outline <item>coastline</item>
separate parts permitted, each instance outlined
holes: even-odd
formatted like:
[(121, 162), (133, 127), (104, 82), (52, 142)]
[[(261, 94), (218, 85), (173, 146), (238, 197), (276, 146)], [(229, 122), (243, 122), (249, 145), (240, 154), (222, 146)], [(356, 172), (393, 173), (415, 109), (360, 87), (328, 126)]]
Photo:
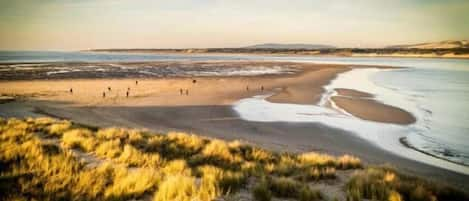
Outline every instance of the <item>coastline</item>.
[[(13, 102), (18, 107), (28, 106), (47, 114), (52, 114), (58, 117), (69, 119), (84, 124), (94, 126), (119, 126), (145, 128), (155, 131), (181, 130), (224, 139), (242, 139), (275, 150), (286, 150), (297, 151), (320, 150), (334, 154), (349, 153), (358, 155), (371, 164), (381, 164), (389, 162), (407, 171), (422, 175), (439, 174), (435, 178), (441, 181), (446, 177), (451, 177), (449, 182), (462, 186), (461, 179), (466, 177), (457, 173), (406, 159), (381, 149), (343, 130), (329, 127), (318, 123), (267, 123), (249, 122), (241, 119), (231, 107), (233, 103), (241, 99), (261, 94), (272, 93), (280, 94), (268, 101), (280, 103), (303, 104), (313, 104), (318, 102), (324, 92), (323, 86), (328, 83), (340, 73), (350, 70), (350, 65), (325, 65), (309, 64), (305, 71), (294, 75), (275, 75), (247, 77), (243, 76), (225, 77), (197, 77), (197, 84), (193, 85), (191, 78), (174, 78), (142, 79), (137, 87), (135, 95), (128, 99), (122, 96), (128, 85), (132, 85), (135, 79), (70, 79), (55, 81), (40, 80), (36, 81), (16, 81), (0, 82), (0, 94), (21, 94), (25, 95), (20, 104), (18, 101), (0, 104), (0, 112), (6, 107), (12, 107)], [(112, 85), (114, 96), (104, 100), (100, 97), (102, 89), (108, 85)], [(180, 95), (178, 91), (180, 87), (192, 89), (188, 97)], [(70, 95), (67, 91), (68, 87), (67, 83), (74, 83), (74, 94)], [(245, 88), (246, 83), (253, 87), (248, 92)], [(86, 92), (85, 98), (80, 95), (81, 91)], [(265, 86), (265, 91), (260, 90), (258, 86)]]
[(140, 54), (163, 54), (186, 55), (211, 55), (222, 56), (245, 55), (270, 56), (287, 57), (296, 56), (300, 57), (304, 56), (321, 57), (350, 57), (367, 58), (372, 57), (395, 58), (433, 58), (456, 59), (469, 59), (469, 54), (465, 54), (457, 55), (452, 53), (448, 54), (441, 55), (437, 54), (388, 54), (366, 53), (320, 53), (316, 50), (313, 50), (302, 52), (302, 50), (298, 50), (299, 52), (294, 50), (290, 50), (290, 52), (277, 53), (267, 52), (246, 52), (242, 51), (236, 52), (222, 52), (194, 51), (190, 51), (190, 49), (184, 49), (169, 51), (171, 50), (153, 50), (148, 50), (85, 50), (81, 50), (81, 52), (106, 53), (127, 54), (131, 53)]

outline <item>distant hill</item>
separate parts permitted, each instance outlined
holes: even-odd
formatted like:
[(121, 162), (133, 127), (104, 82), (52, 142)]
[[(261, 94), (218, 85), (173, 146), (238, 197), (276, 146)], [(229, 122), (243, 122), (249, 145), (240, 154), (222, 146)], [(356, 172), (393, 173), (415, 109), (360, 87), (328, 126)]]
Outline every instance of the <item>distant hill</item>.
[(465, 48), (469, 48), (469, 41), (467, 40), (448, 40), (444, 41), (437, 42), (421, 43), (417, 44), (399, 45), (389, 46), (385, 48), (392, 49), (450, 49)]
[(315, 49), (335, 49), (336, 47), (328, 45), (316, 44), (288, 44), (270, 43), (266, 43), (264, 44), (258, 44), (250, 46), (243, 47), (241, 48), (254, 49), (306, 49), (310, 50)]

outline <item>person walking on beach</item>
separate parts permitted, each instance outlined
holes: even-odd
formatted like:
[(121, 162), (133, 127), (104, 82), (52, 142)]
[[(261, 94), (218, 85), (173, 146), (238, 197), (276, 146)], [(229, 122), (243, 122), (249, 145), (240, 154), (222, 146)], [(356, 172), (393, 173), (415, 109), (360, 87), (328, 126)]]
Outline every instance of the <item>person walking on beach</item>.
[(189, 94), (189, 90), (187, 88), (185, 92), (186, 94), (187, 97)]
[(138, 85), (138, 80), (136, 80), (135, 83), (135, 85)]
[(106, 94), (104, 91), (102, 94), (103, 99), (104, 97), (105, 99)]
[(180, 88), (180, 95), (183, 95), (183, 90), (184, 89)]
[(71, 89), (69, 90), (72, 95), (73, 92), (73, 88), (69, 88)]
[(264, 86), (262, 84), (261, 89), (261, 91), (264, 91)]
[(126, 92), (126, 96), (128, 99), (129, 95), (129, 91)]

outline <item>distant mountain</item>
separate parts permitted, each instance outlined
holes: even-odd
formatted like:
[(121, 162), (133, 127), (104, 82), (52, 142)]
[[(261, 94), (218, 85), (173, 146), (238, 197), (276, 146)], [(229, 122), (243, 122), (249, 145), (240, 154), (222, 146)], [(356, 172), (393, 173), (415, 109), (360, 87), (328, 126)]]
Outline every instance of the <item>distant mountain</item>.
[(446, 49), (465, 48), (469, 48), (469, 41), (467, 40), (448, 40), (446, 41), (435, 42), (423, 43), (415, 44), (403, 45), (399, 45), (389, 46), (385, 48), (394, 49)]
[(288, 44), (270, 43), (266, 43), (264, 44), (258, 44), (250, 46), (243, 47), (243, 48), (254, 49), (306, 49), (310, 50), (315, 49), (335, 49), (336, 47), (328, 45), (316, 44)]

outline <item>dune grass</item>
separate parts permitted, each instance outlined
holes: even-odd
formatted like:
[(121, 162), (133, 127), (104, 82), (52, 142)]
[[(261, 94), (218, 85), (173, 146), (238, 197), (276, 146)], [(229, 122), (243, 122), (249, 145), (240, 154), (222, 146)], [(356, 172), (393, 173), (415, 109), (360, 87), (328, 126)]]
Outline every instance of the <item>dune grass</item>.
[(364, 168), (359, 158), (347, 155), (337, 157), (313, 152), (304, 154), (276, 153), (238, 141), (229, 142), (182, 133), (155, 134), (137, 130), (120, 128), (108, 128), (93, 130), (65, 121), (50, 118), (0, 119), (0, 200), (156, 200), (195, 200), (206, 201), (229, 196), (238, 193), (242, 189), (249, 192), (254, 200), (267, 201), (275, 197), (301, 201), (314, 200), (324, 200), (325, 196), (313, 187), (315, 182), (335, 179), (337, 171), (352, 169), (357, 171), (347, 183), (343, 192), (349, 200), (373, 199), (378, 200), (463, 200), (467, 198), (465, 194), (448, 187), (441, 187), (417, 178), (405, 176), (391, 169), (379, 168)]

